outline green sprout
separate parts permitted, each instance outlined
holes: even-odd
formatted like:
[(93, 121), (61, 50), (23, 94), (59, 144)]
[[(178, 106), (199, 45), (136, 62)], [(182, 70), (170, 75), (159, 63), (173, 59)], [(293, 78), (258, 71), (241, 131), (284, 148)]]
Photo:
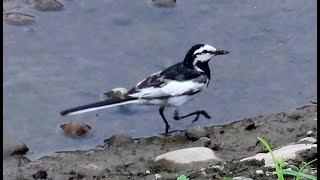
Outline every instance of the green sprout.
[(317, 176), (309, 175), (303, 173), (303, 170), (309, 165), (313, 162), (317, 160), (316, 159), (307, 163), (304, 165), (300, 167), (299, 171), (296, 171), (288, 169), (283, 169), (283, 162), (281, 159), (280, 163), (275, 157), (273, 153), (272, 149), (266, 140), (263, 139), (259, 137), (256, 137), (259, 139), (269, 152), (272, 158), (272, 160), (275, 166), (276, 172), (278, 179), (279, 180), (284, 180), (283, 174), (296, 176), (296, 180), (298, 180), (301, 178), (299, 177), (304, 177), (308, 179), (315, 180), (317, 180)]

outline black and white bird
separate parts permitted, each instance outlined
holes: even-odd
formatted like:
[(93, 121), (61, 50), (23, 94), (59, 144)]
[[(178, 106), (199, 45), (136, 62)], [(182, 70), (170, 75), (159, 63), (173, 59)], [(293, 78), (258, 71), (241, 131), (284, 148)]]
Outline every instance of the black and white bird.
[(178, 120), (194, 115), (196, 116), (193, 121), (198, 120), (200, 114), (207, 118), (211, 118), (205, 110), (199, 110), (183, 116), (179, 116), (179, 107), (197, 96), (208, 86), (211, 76), (210, 69), (208, 64), (210, 59), (214, 56), (228, 54), (229, 52), (225, 50), (219, 50), (207, 44), (196, 44), (187, 53), (183, 62), (178, 63), (162, 71), (155, 73), (138, 83), (136, 85), (120, 98), (106, 100), (69, 109), (65, 110), (61, 112), (61, 116), (78, 114), (98, 110), (122, 105), (136, 103), (134, 104), (155, 105), (159, 105), (159, 112), (166, 125), (166, 132), (168, 132), (169, 124), (163, 113), (165, 107), (171, 107), (175, 108), (173, 119)]

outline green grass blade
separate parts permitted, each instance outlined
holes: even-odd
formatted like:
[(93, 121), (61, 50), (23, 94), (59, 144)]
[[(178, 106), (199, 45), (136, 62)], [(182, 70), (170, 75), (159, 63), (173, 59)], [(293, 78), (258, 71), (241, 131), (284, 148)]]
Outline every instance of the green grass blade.
[[(299, 172), (301, 172), (302, 173), (306, 167), (310, 165), (312, 163), (316, 161), (318, 159), (315, 159), (311, 161), (307, 163), (306, 163), (302, 166), (299, 168)], [(296, 180), (300, 180), (300, 176), (296, 176)]]
[(271, 156), (276, 169), (276, 172), (279, 180), (284, 180), (284, 178), (281, 169), (282, 171), (282, 165), (279, 163), (278, 162), (276, 159), (270, 146), (263, 138), (257, 137), (263, 144), (269, 152)]
[(294, 170), (282, 169), (284, 170), (280, 170), (282, 174), (292, 175), (295, 176), (299, 176), (304, 177), (308, 179), (315, 180), (317, 180), (317, 177), (312, 175), (308, 175), (301, 172), (293, 171)]
[(306, 167), (312, 163), (318, 160), (316, 159), (315, 159), (311, 161), (307, 163), (306, 163), (302, 166), (300, 168), (300, 172), (302, 172), (305, 168)]
[(187, 176), (183, 175), (181, 175), (176, 179), (179, 180), (187, 180), (188, 179)]

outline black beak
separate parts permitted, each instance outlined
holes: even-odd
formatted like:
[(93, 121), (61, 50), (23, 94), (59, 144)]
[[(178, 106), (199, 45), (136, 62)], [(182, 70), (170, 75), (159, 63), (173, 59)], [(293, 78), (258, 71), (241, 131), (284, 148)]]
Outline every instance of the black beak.
[(229, 54), (229, 51), (223, 50), (216, 50), (216, 51), (212, 53), (215, 55), (222, 55)]

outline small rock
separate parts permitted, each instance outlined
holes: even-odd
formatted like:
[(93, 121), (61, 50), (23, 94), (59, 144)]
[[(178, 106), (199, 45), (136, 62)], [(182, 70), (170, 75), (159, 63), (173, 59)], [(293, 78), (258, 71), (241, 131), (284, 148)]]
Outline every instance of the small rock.
[(10, 155), (23, 155), (30, 150), (29, 149), (23, 142), (23, 145), (19, 148), (18, 148), (11, 153)]
[(77, 179), (81, 179), (85, 177), (85, 176), (98, 175), (102, 172), (102, 169), (96, 165), (91, 163), (89, 163), (85, 165), (81, 165), (77, 167), (79, 167), (76, 173), (75, 172), (76, 178)]
[(24, 143), (17, 139), (11, 138), (9, 139), (4, 139), (3, 146), (3, 157), (7, 157), (13, 155), (23, 155), (30, 150), (29, 149)]
[(318, 141), (314, 138), (312, 137), (306, 137), (304, 138), (303, 138), (299, 140), (298, 141), (298, 142), (305, 143), (310, 143), (314, 144)]
[(211, 148), (212, 150), (219, 151), (223, 149), (224, 147), (224, 143), (223, 142), (219, 144), (213, 144)]
[(221, 159), (216, 156), (214, 151), (208, 148), (204, 147), (193, 147), (191, 148), (187, 148), (173, 151), (160, 155), (155, 158), (155, 162), (159, 161), (160, 160), (164, 160), (177, 164), (186, 164), (194, 162), (202, 162), (214, 160), (219, 161)]
[(9, 12), (11, 13), (6, 13), (3, 15), (6, 22), (11, 25), (21, 26), (25, 26), (33, 24), (35, 21), (35, 17), (27, 14), (16, 12)]
[[(104, 93), (103, 92), (104, 98), (105, 99), (110, 99), (119, 98), (121, 97), (128, 92), (127, 89), (119, 87), (120, 88), (116, 88), (112, 89), (111, 90)], [(127, 112), (129, 109), (129, 105), (122, 105), (118, 107), (120, 108), (119, 109), (124, 112)]]
[(308, 131), (306, 135), (308, 137), (310, 137), (314, 135), (314, 132), (312, 131)]
[(56, 0), (34, 0), (34, 4), (33, 5), (35, 9), (42, 11), (57, 11), (62, 10), (64, 6), (63, 5), (63, 4)]
[(145, 173), (146, 174), (148, 175), (152, 173), (148, 170), (146, 170)]
[(251, 131), (257, 128), (255, 124), (252, 122), (252, 123), (246, 126), (245, 129), (249, 131)]
[(101, 170), (101, 168), (94, 164), (90, 163), (85, 166), (84, 167), (85, 169), (93, 171)]
[(128, 92), (127, 89), (123, 88), (119, 87), (121, 88), (117, 88), (111, 89), (111, 90), (104, 93), (102, 94), (105, 95), (107, 99), (110, 99), (117, 98), (121, 97)]
[(185, 133), (188, 138), (188, 139), (193, 140), (197, 140), (202, 137), (206, 137), (208, 134), (208, 133), (204, 127), (197, 125), (189, 125), (188, 127), (187, 125), (186, 131)]
[(210, 138), (206, 137), (202, 137), (200, 138), (192, 144), (194, 144), (194, 146), (201, 147), (208, 147), (211, 143), (211, 142)]
[[(273, 150), (273, 155), (279, 159), (283, 159), (281, 160), (286, 161), (290, 159), (294, 159), (296, 158), (298, 153), (301, 152), (305, 151), (303, 150), (308, 150), (314, 147), (316, 148), (317, 146), (317, 144), (292, 144), (294, 145), (289, 145), (282, 147), (279, 149)], [(260, 160), (264, 159), (265, 161), (265, 166), (272, 166), (273, 164), (272, 158), (270, 154), (271, 153), (259, 153), (254, 156), (248, 157), (240, 160), (240, 162), (251, 160), (253, 159)]]
[(31, 176), (35, 179), (47, 179), (47, 172), (43, 170), (40, 170)]
[(239, 176), (240, 177), (235, 177), (231, 179), (233, 180), (253, 180), (253, 179), (245, 177)]
[(263, 170), (256, 170), (256, 174), (261, 175), (265, 174), (264, 173)]
[(124, 146), (128, 144), (129, 143), (135, 142), (134, 141), (131, 136), (122, 134), (117, 134), (119, 135), (114, 135), (110, 138), (104, 141), (110, 146)]
[(74, 121), (66, 124), (61, 124), (60, 127), (63, 131), (65, 133), (74, 137), (79, 137), (83, 136), (89, 132), (91, 128), (90, 126), (82, 122)]
[(249, 160), (243, 161), (242, 163), (248, 166), (261, 166), (265, 165), (265, 161), (262, 159), (263, 160), (251, 159)]
[(176, 4), (176, 0), (152, 0), (153, 5), (157, 6), (158, 7), (174, 7)]
[(160, 176), (162, 175), (158, 174), (153, 175), (155, 176), (155, 179), (160, 179), (162, 177)]

